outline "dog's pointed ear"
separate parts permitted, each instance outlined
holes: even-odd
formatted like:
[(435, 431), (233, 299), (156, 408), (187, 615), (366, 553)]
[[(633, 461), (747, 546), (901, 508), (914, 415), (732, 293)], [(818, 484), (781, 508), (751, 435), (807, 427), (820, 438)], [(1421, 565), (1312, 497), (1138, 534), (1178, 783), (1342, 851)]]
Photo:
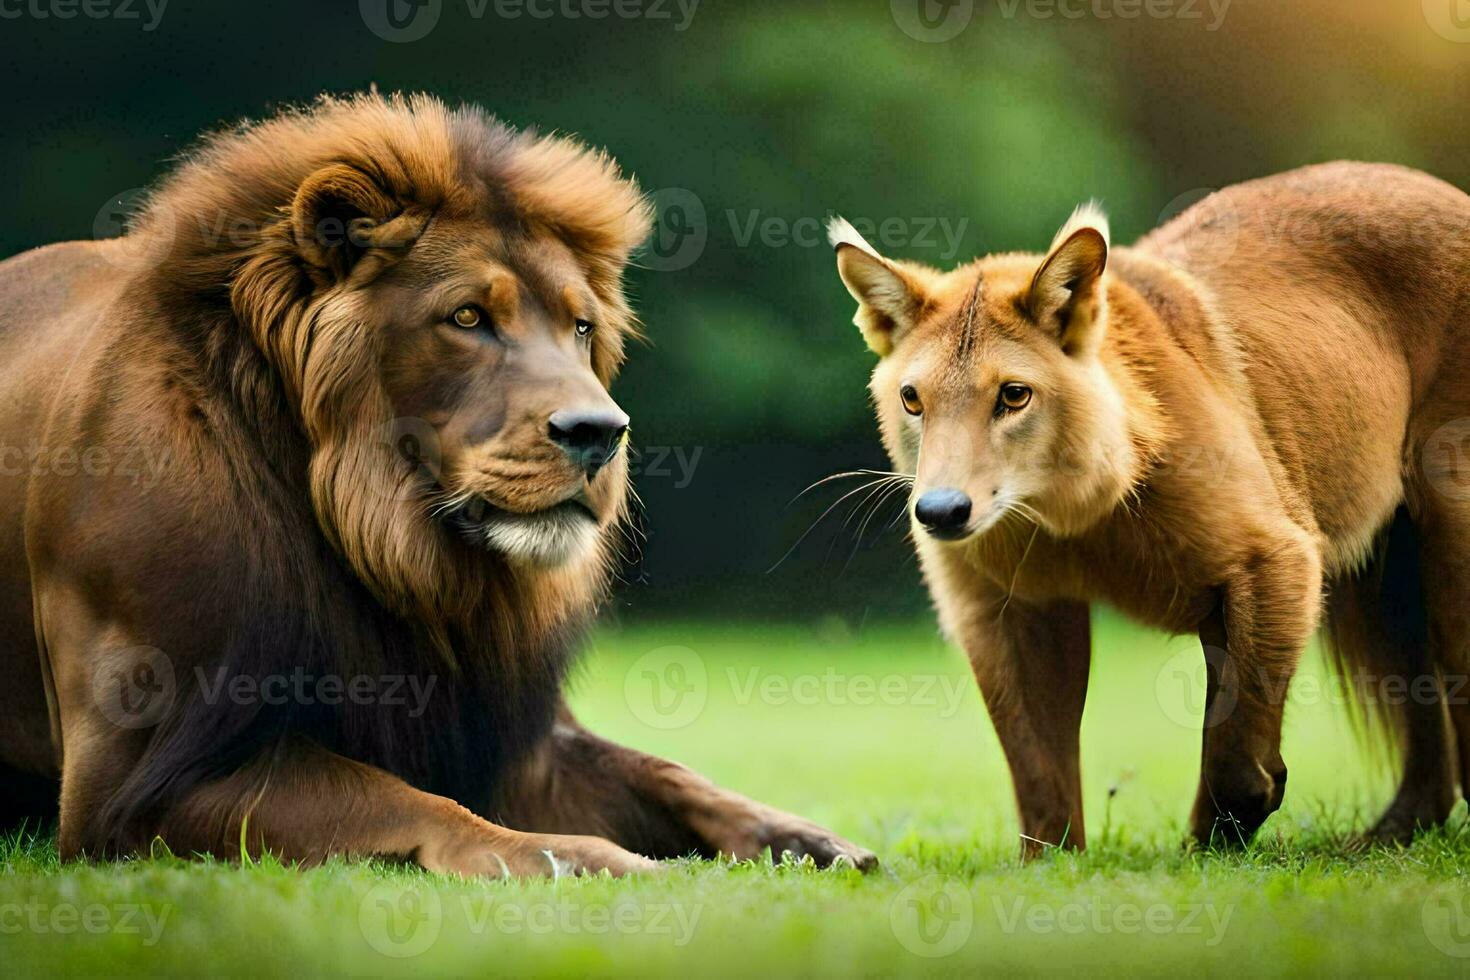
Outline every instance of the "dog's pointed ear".
[(1068, 353), (1096, 352), (1106, 326), (1105, 274), (1110, 245), (1108, 220), (1099, 207), (1093, 203), (1079, 207), (1058, 233), (1047, 255), (1035, 273), (1024, 298), (1025, 312), (1036, 324), (1053, 335)]
[(315, 171), (300, 184), (291, 206), (291, 226), (297, 250), (304, 262), (335, 280), (341, 280), (357, 269), (365, 256), (378, 253), (381, 261), (413, 245), (427, 223), (427, 217), (406, 206), (364, 171), (346, 164), (334, 164)]
[(835, 250), (839, 275), (850, 294), (860, 304), (854, 320), (869, 347), (881, 357), (890, 353), (897, 339), (917, 321), (928, 296), (927, 282), (917, 268), (884, 258), (844, 219), (835, 216), (828, 224), (828, 237)]

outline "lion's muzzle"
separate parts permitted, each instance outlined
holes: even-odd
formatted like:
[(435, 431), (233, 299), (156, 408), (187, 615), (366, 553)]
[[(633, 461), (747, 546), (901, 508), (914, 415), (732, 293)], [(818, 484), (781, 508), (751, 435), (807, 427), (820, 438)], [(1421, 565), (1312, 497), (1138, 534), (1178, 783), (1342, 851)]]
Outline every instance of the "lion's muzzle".
[(629, 417), (615, 406), (590, 410), (565, 410), (552, 413), (548, 423), (548, 435), (552, 442), (560, 446), (587, 476), (589, 480), (595, 477), (599, 470), (615, 457), (628, 431)]

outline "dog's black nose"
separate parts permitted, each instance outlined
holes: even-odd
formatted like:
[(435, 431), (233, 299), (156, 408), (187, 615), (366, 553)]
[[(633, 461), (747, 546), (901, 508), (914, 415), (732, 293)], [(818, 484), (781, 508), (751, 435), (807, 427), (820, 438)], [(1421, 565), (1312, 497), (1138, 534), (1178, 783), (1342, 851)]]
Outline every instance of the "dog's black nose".
[(940, 488), (926, 491), (915, 504), (915, 515), (921, 524), (932, 534), (938, 537), (958, 536), (969, 520), (972, 507), (970, 498), (959, 490), (948, 488)]
[(615, 455), (628, 428), (629, 418), (625, 413), (614, 408), (593, 410), (565, 410), (554, 413), (549, 420), (548, 437), (563, 448), (591, 479)]

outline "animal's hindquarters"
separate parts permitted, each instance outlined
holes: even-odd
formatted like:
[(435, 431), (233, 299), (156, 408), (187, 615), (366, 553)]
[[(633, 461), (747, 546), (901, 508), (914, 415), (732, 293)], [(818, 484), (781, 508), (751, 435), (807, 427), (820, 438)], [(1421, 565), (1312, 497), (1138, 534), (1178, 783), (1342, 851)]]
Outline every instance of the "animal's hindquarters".
[(1380, 840), (1406, 840), (1418, 829), (1443, 823), (1455, 801), (1454, 757), (1445, 701), (1450, 664), (1444, 648), (1432, 640), (1427, 600), (1441, 574), (1432, 550), (1424, 547), (1423, 533), (1407, 507), (1401, 507), (1380, 535), (1372, 557), (1364, 568), (1340, 578), (1329, 587), (1324, 632), (1331, 661), (1338, 671), (1366, 735), (1379, 737), (1402, 766), (1400, 786), (1392, 803), (1369, 835)]

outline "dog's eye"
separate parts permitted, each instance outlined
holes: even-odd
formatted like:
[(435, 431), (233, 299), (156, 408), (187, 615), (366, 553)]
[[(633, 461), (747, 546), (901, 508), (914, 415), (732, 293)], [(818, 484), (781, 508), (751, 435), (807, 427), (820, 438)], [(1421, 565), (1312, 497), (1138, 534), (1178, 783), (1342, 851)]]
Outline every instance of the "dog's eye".
[(579, 337), (586, 337), (591, 335), (595, 329), (595, 325), (589, 321), (578, 318), (575, 322), (575, 328), (576, 332)]
[(913, 385), (905, 385), (900, 388), (900, 393), (904, 408), (907, 413), (914, 416), (922, 415), (923, 407), (916, 389)]
[(475, 329), (482, 325), (487, 318), (483, 311), (475, 305), (465, 305), (455, 310), (451, 317), (451, 321), (455, 326), (465, 329)]
[(1008, 411), (1019, 411), (1028, 405), (1032, 397), (1032, 390), (1027, 386), (1015, 383), (1008, 383), (1001, 387), (999, 400), (1001, 408)]

